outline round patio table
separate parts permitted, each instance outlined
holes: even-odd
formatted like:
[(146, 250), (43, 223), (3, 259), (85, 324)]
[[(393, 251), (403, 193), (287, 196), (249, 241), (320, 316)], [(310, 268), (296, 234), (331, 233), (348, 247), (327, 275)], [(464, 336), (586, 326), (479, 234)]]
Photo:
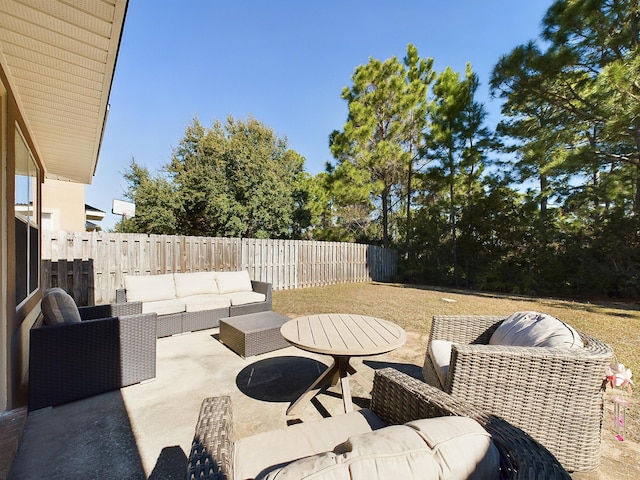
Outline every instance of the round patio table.
[(329, 384), (334, 385), (340, 380), (345, 413), (353, 410), (348, 375), (356, 372), (349, 363), (350, 358), (356, 356), (369, 356), (389, 352), (403, 345), (406, 340), (406, 333), (402, 328), (392, 322), (369, 316), (341, 313), (331, 313), (306, 316), (295, 318), (285, 323), (281, 328), (281, 334), (290, 343), (301, 349), (316, 353), (331, 355), (334, 360), (333, 364), (296, 400), (287, 409), (287, 414), (292, 414), (301, 403), (311, 399)]

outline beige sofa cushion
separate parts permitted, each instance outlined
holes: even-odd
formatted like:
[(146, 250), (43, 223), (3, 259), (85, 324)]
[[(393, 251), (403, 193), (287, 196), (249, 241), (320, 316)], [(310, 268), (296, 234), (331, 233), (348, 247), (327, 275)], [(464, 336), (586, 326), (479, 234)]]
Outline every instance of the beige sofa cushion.
[(266, 295), (256, 292), (250, 291), (252, 292), (236, 292), (224, 294), (223, 296), (231, 301), (231, 305), (241, 305), (253, 303), (264, 302), (266, 299)]
[(193, 312), (218, 309), (223, 308), (228, 308), (231, 304), (230, 299), (225, 296), (217, 294), (205, 294), (201, 295), (196, 295), (180, 298), (181, 301), (184, 302), (187, 312)]
[[(435, 369), (442, 387), (444, 390), (450, 363), (452, 342), (444, 340), (432, 340), (429, 344), (427, 354), (428, 357), (425, 360), (425, 369), (427, 362), (431, 361)], [(427, 378), (426, 373), (423, 377)]]
[(385, 426), (384, 422), (379, 419), (371, 410), (361, 410), (347, 414), (328, 418), (317, 421), (295, 424), (280, 430), (266, 432), (237, 440), (234, 444), (234, 479), (253, 479), (289, 462), (321, 452), (331, 451), (338, 445), (342, 443), (350, 436), (368, 432)]
[(182, 300), (176, 299), (172, 299), (170, 300), (162, 300), (150, 302), (142, 302), (142, 313), (150, 313), (154, 312), (160, 315), (178, 313), (185, 312), (185, 304)]
[(231, 272), (216, 272), (216, 279), (219, 293), (224, 294), (236, 292), (252, 292), (252, 286), (248, 271), (242, 270), (243, 271)]
[(176, 296), (179, 298), (197, 295), (210, 294), (219, 294), (216, 281), (216, 272), (193, 272), (191, 273), (175, 273), (174, 277), (176, 292)]
[(126, 297), (128, 302), (136, 302), (134, 301), (149, 302), (174, 299), (176, 298), (175, 282), (173, 274), (163, 274), (159, 275), (144, 275), (140, 276), (134, 275), (124, 275), (124, 286), (126, 290)]
[(583, 343), (577, 331), (565, 323), (547, 314), (529, 311), (515, 313), (506, 318), (498, 327), (490, 339), (489, 344), (494, 345), (536, 347), (577, 348), (583, 348)]
[(419, 420), (402, 425), (396, 425), (353, 436), (330, 452), (324, 452), (298, 460), (258, 478), (266, 480), (280, 480), (319, 479), (327, 480), (416, 479), (434, 480), (451, 479), (466, 479), (491, 480), (499, 478), (499, 454), (488, 433), (474, 420), (464, 417), (443, 417)]

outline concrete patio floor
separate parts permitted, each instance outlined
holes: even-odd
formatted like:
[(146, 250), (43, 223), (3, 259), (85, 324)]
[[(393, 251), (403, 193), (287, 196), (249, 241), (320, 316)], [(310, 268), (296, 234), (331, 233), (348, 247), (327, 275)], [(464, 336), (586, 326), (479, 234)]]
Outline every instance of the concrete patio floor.
[[(217, 340), (218, 328), (157, 340), (157, 372), (155, 380), (53, 408), (42, 409), (29, 414), (9, 478), (13, 480), (47, 479), (182, 479), (201, 402), (208, 396), (229, 395), (233, 402), (235, 438), (239, 438), (256, 433), (285, 427), (290, 423), (311, 421), (342, 413), (342, 402), (338, 390), (326, 392), (300, 408), (295, 416), (286, 416), (286, 409), (319, 375), (331, 361), (330, 357), (312, 354), (293, 347), (245, 359), (237, 355)], [(421, 376), (419, 357), (410, 338), (405, 346), (388, 354), (352, 360), (357, 372), (350, 381), (355, 407), (366, 407), (375, 369), (392, 366), (413, 376)], [(594, 472), (573, 475), (577, 479), (640, 478), (640, 448), (633, 442), (614, 442), (611, 432), (604, 431), (602, 466)]]

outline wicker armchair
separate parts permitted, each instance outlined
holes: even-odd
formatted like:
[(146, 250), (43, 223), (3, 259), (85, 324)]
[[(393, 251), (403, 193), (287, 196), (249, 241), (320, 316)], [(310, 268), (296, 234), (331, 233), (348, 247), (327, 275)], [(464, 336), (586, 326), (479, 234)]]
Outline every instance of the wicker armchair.
[[(391, 368), (376, 371), (371, 398), (371, 409), (388, 424), (401, 424), (417, 419), (444, 416), (468, 416), (479, 422), (490, 434), (500, 454), (500, 479), (571, 479), (569, 475), (548, 451), (524, 432), (505, 421), (477, 410), (433, 387)], [(233, 480), (233, 422), (230, 397), (207, 397), (202, 404), (187, 466), (186, 479)]]
[(155, 378), (156, 372), (156, 313), (129, 315), (127, 307), (116, 305), (101, 305), (94, 307), (79, 307), (82, 322), (43, 326), (34, 326), (30, 331), (29, 366), (29, 410), (58, 405)]
[(446, 340), (454, 342), (451, 353), (451, 362), (443, 389), (427, 352), (423, 371), (425, 382), (442, 389), (456, 399), (463, 399), (482, 411), (491, 413), (522, 429), (542, 444), (570, 471), (588, 471), (597, 468), (600, 458), (605, 369), (614, 357), (611, 347), (588, 335), (580, 333), (585, 346), (578, 349), (567, 349), (536, 347), (511, 347), (488, 345), (490, 337), (505, 317), (495, 316), (434, 316), (429, 340)]

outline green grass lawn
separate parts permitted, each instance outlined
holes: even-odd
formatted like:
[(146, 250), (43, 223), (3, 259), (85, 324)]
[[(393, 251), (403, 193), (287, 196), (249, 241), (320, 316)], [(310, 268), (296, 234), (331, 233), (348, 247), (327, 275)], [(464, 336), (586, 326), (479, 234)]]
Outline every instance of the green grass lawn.
[[(607, 343), (613, 347), (618, 362), (623, 363), (636, 374), (640, 376), (640, 306), (632, 303), (598, 302), (583, 302), (555, 299), (495, 294), (403, 284), (357, 283), (291, 290), (279, 291), (273, 293), (273, 310), (292, 317), (318, 313), (352, 313), (374, 316), (392, 321), (403, 327), (408, 333), (407, 346), (414, 351), (409, 360), (418, 365), (422, 365), (433, 315), (466, 314), (507, 315), (517, 311), (530, 310), (548, 313), (568, 323), (578, 330), (585, 332)], [(634, 410), (631, 414), (635, 424), (640, 416)]]

